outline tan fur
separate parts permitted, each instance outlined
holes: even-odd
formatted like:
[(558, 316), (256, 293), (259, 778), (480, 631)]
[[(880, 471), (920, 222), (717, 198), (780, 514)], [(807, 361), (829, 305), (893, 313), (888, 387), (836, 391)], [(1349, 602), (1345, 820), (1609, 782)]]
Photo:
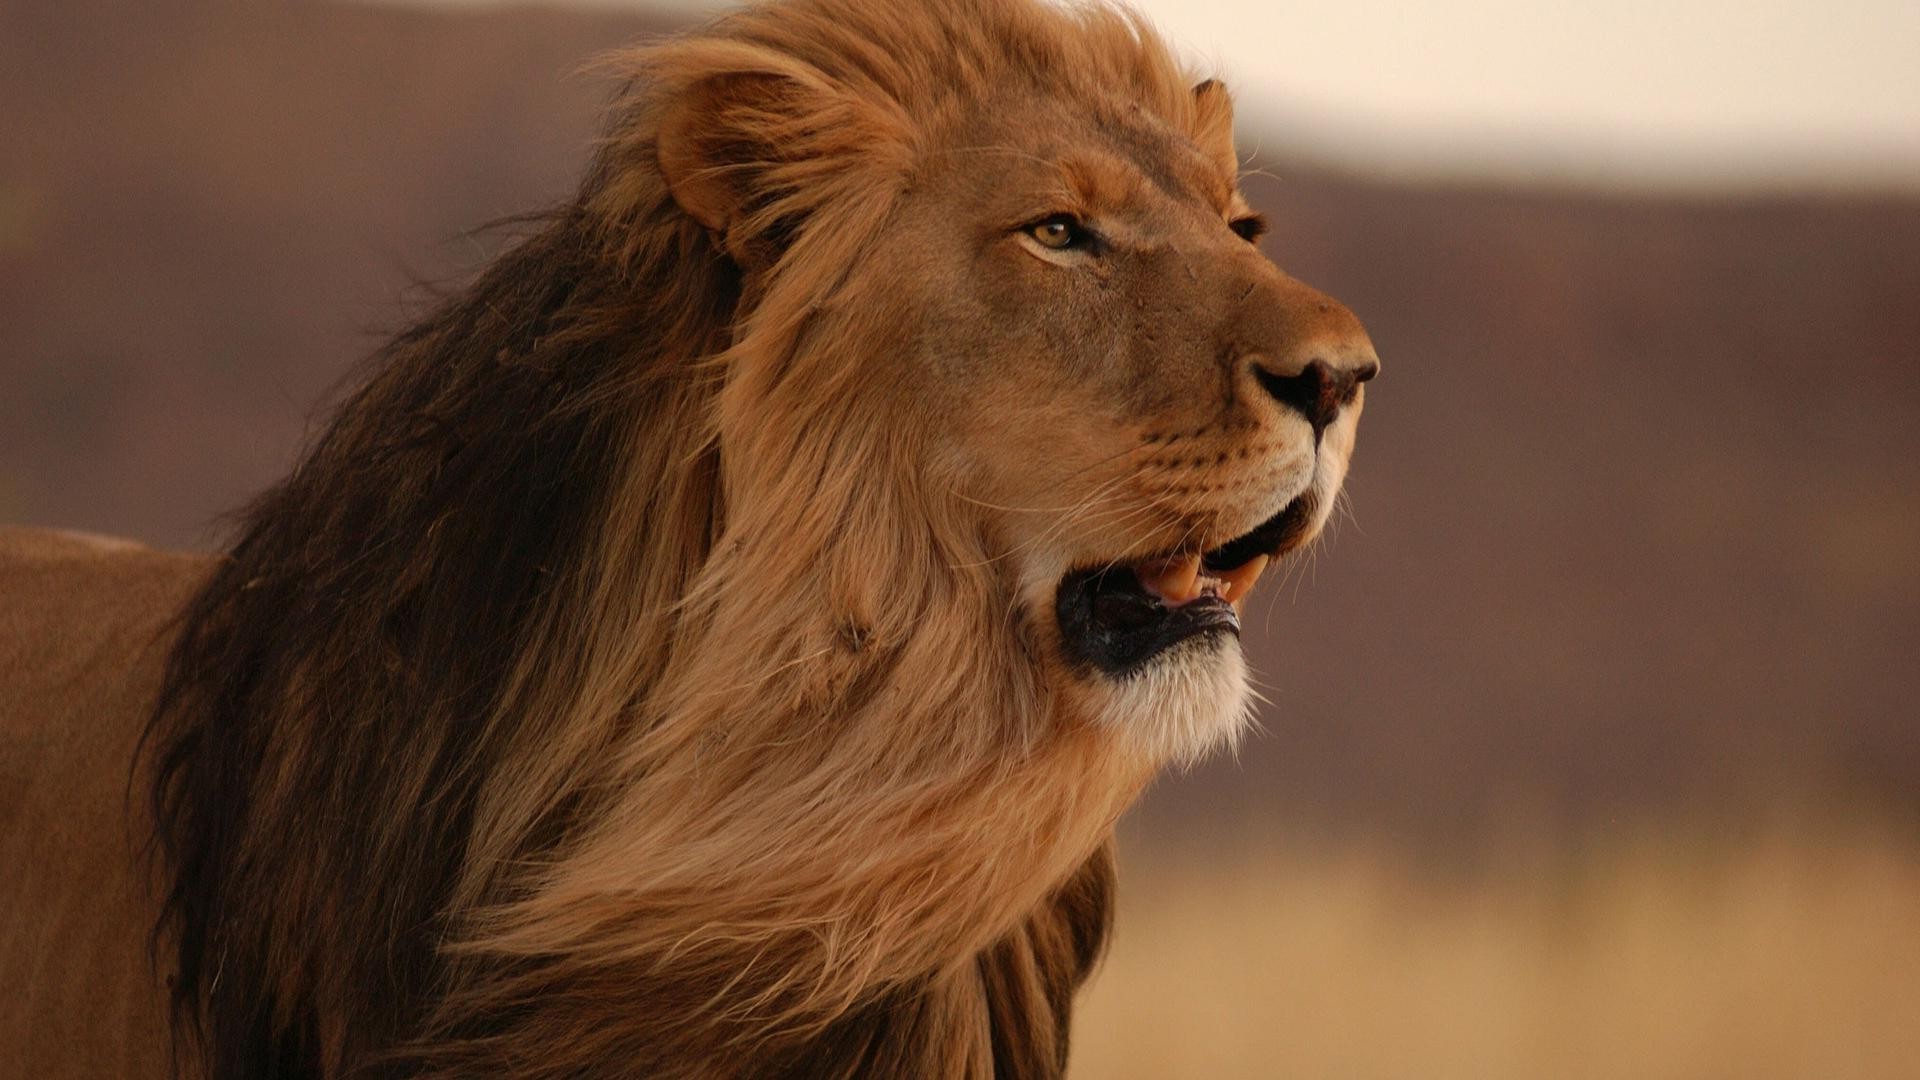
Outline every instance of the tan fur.
[[(1225, 91), (1182, 70), (1142, 23), (1105, 8), (1061, 10), (1018, 0), (794, 0), (745, 12), (617, 61), (633, 79), (581, 194), (447, 306), (399, 339), (294, 475), (252, 509), (239, 539), (186, 609), (153, 722), (151, 762), (182, 1051), (209, 1075), (1059, 1075), (1069, 1005), (1105, 934), (1112, 824), (1157, 768), (1233, 737), (1247, 704), (1237, 644), (1181, 649), (1145, 677), (1119, 683), (1079, 669), (1062, 654), (1052, 591), (1070, 569), (1222, 544), (1301, 498), (1323, 522), (1350, 457), (1357, 402), (1316, 442), (1305, 421), (1260, 390), (1252, 370), (1372, 355), (1346, 309), (1281, 274), (1228, 226), (1241, 216)], [(1099, 225), (1112, 257), (1046, 250), (1023, 227), (1062, 211)], [(142, 675), (98, 719), (116, 784), (151, 681)], [(44, 682), (25, 730), (79, 722)], [(135, 651), (116, 639), (75, 647), (111, 673)], [(144, 612), (114, 616), (152, 634), (178, 586)]]
[(139, 855), (148, 828), (144, 793), (129, 791), (128, 768), (142, 720), (157, 689), (170, 621), (205, 575), (207, 560), (161, 554), (120, 541), (69, 533), (0, 528), (0, 868), (0, 980), (10, 1001), (0, 1014), (0, 1073), (41, 1078), (150, 1077), (167, 1058), (165, 991), (153, 974), (147, 943), (156, 907)]

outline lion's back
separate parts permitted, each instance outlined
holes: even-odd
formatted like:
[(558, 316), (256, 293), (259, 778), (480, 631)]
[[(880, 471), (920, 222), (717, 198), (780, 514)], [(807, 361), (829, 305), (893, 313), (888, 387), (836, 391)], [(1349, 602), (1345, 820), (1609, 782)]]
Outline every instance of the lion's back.
[(0, 528), (0, 867), (0, 928), (0, 980), (12, 1001), (0, 1014), (0, 1059), (29, 1076), (141, 1076), (163, 1072), (166, 1049), (164, 996), (149, 964), (146, 937), (155, 909), (138, 853), (147, 822), (145, 790), (129, 787), (129, 765), (172, 633), (173, 617), (210, 565), (204, 559), (162, 553), (131, 543), (53, 531)]

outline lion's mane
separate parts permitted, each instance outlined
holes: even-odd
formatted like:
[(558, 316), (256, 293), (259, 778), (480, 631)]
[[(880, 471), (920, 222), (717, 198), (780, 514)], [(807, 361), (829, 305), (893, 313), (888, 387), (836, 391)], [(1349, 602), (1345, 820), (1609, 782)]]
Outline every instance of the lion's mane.
[[(181, 1049), (213, 1075), (1059, 1075), (1071, 996), (1100, 949), (1109, 907), (1111, 825), (1148, 773), (1087, 732), (1050, 723), (1030, 656), (1006, 646), (1010, 597), (970, 506), (915, 479), (913, 437), (853, 411), (894, 310), (846, 272), (872, 246), (928, 132), (988, 92), (1122, 95), (1191, 128), (1191, 81), (1135, 19), (1105, 10), (1061, 11), (1012, 1), (804, 0), (744, 13), (620, 59), (631, 77), (583, 186), (454, 297), (389, 344), (289, 477), (247, 511), (231, 550), (186, 612), (147, 742), (167, 899), (159, 938), (171, 952)], [(733, 153), (755, 175), (749, 215), (719, 236), (677, 207), (658, 165), (662, 110), (703, 86), (742, 74), (781, 80), (780, 102), (733, 117)]]

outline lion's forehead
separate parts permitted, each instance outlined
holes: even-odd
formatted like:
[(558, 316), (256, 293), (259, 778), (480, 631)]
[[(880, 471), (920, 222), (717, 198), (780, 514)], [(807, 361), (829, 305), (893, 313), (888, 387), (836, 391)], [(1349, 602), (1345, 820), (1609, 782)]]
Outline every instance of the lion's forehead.
[(957, 126), (933, 141), (923, 158), (929, 164), (950, 166), (966, 179), (1000, 195), (1015, 195), (1021, 186), (1057, 186), (1100, 209), (1123, 211), (1156, 202), (1155, 196), (1199, 208), (1217, 217), (1245, 210), (1236, 173), (1225, 170), (1187, 135), (1163, 118), (1137, 104), (1102, 99), (1090, 101), (1064, 96), (1052, 98), (1031, 98), (1018, 107), (987, 102), (978, 123)]

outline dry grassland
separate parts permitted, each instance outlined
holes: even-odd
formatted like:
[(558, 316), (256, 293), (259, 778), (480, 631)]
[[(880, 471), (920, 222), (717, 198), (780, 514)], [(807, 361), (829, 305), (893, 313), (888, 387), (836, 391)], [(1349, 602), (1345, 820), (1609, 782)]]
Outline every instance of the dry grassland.
[(1865, 1080), (1920, 1077), (1920, 850), (1883, 829), (1800, 828), (1734, 842), (1649, 830), (1591, 845), (1579, 856), (1538, 848), (1470, 874), (1439, 875), (1377, 849), (1307, 850), (1127, 866), (1116, 945), (1083, 1002), (1076, 1029), (1076, 1079), (1299, 1077), (1422, 1080), (1521, 1078)]

